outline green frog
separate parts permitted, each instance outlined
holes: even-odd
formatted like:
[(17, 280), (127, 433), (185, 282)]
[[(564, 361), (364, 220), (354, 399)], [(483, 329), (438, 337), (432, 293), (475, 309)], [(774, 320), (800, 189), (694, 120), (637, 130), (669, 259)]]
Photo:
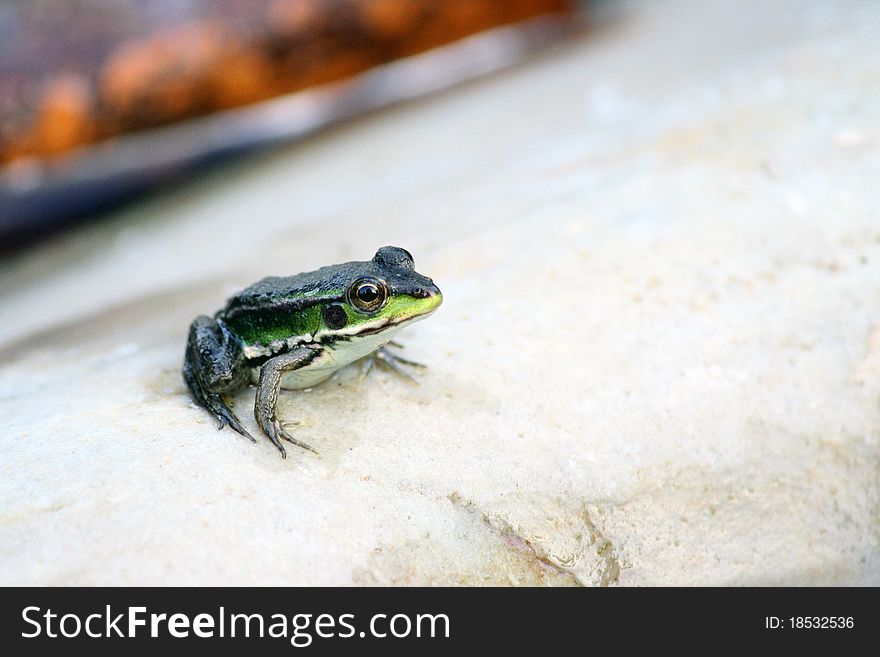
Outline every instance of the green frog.
[(220, 430), (227, 425), (253, 442), (257, 441), (242, 425), (230, 406), (230, 396), (254, 383), (257, 387), (254, 408), (256, 423), (285, 458), (286, 452), (282, 440), (316, 453), (314, 448), (286, 433), (290, 423), (281, 422), (275, 414), (279, 389), (306, 390), (324, 381), (340, 369), (361, 359), (365, 374), (375, 362), (407, 377), (405, 366), (422, 367), (393, 353), (388, 347), (400, 347), (392, 340), (401, 329), (432, 314), (441, 304), (443, 295), (431, 279), (416, 272), (412, 255), (403, 248), (388, 246), (380, 248), (371, 260), (343, 263), (287, 277), (267, 277), (230, 298), (225, 307), (212, 317), (198, 316), (190, 326), (182, 373), (195, 402), (217, 418)]

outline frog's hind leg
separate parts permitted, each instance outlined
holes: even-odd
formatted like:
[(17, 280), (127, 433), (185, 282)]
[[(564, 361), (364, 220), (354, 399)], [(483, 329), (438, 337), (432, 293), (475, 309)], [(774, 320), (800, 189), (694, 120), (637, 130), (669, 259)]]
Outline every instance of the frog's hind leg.
[(257, 441), (241, 425), (239, 420), (224, 399), (222, 394), (206, 392), (194, 374), (192, 367), (189, 363), (185, 363), (183, 371), (184, 378), (190, 390), (191, 395), (197, 404), (214, 415), (218, 422), (218, 429), (222, 429), (227, 425), (253, 442)]
[(195, 402), (216, 417), (220, 429), (227, 425), (253, 442), (257, 442), (241, 425), (239, 420), (224, 398), (246, 387), (249, 375), (247, 368), (243, 366), (243, 356), (240, 345), (214, 320), (206, 316), (199, 316), (191, 323), (182, 373)]

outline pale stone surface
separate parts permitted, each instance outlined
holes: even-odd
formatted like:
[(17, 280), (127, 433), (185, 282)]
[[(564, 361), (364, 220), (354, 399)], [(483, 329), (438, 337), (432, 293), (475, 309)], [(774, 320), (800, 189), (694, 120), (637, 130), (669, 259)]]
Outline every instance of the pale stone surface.
[[(865, 2), (711, 3), (680, 1), (626, 5), (601, 29), (525, 67), (444, 95), (369, 118), (274, 156), (246, 163), (77, 232), (1, 268), (0, 292), (0, 584), (880, 584), (880, 203), (880, 48), (880, 4)], [(284, 462), (267, 440), (253, 447), (190, 404), (178, 373), (188, 321), (221, 305), (226, 295), (266, 274), (287, 274), (346, 259), (365, 259), (385, 243), (406, 246), (446, 294), (443, 309), (402, 336), (410, 355), (431, 365), (418, 388), (379, 372), (360, 384), (350, 372), (310, 392), (284, 394), (280, 411), (322, 455), (295, 452)], [(239, 413), (252, 428), (250, 391), (236, 400)]]

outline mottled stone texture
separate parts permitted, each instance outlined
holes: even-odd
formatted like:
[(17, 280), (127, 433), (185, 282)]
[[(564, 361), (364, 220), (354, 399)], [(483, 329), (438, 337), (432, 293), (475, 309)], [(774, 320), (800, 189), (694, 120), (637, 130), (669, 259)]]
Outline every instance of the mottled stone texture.
[[(680, 0), (621, 5), (582, 39), (515, 71), (352, 124), (291, 150), (235, 167), (59, 240), (0, 270), (0, 581), (4, 584), (880, 584), (880, 209), (880, 93), (880, 4), (864, 2), (708, 3)], [(267, 440), (254, 446), (228, 430), (221, 432), (186, 396), (179, 370), (188, 321), (221, 305), (225, 296), (267, 274), (288, 274), (336, 261), (367, 258), (383, 243), (404, 245), (443, 290), (446, 302), (436, 315), (402, 334), (409, 355), (430, 365), (417, 388), (377, 371), (361, 384), (351, 371), (307, 393), (285, 393), (278, 409), (322, 457), (299, 451), (283, 462)], [(235, 400), (249, 427), (253, 391)]]

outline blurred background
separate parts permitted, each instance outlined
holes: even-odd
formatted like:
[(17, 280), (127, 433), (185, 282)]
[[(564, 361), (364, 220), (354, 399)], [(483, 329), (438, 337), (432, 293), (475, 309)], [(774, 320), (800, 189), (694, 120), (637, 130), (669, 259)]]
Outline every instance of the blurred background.
[(0, 256), (75, 221), (86, 219), (148, 191), (174, 183), (236, 155), (297, 139), (359, 114), (437, 90), (507, 66), (572, 33), (585, 13), (576, 0), (405, 0), (4, 0), (0, 5)]

